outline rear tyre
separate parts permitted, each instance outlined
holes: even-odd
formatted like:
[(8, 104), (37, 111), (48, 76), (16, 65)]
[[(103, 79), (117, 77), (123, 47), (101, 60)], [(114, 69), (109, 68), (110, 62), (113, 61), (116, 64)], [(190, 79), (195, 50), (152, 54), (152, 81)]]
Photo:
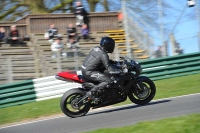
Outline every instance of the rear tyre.
[(129, 92), (128, 96), (131, 101), (136, 104), (140, 105), (144, 105), (150, 102), (154, 97), (156, 92), (156, 88), (154, 82), (148, 78), (145, 78), (145, 79), (141, 81), (136, 84), (134, 84)]
[(73, 89), (66, 92), (62, 97), (60, 102), (60, 106), (63, 113), (68, 116), (71, 117), (75, 118), (76, 117), (84, 116), (90, 109), (90, 104), (89, 102), (84, 104), (85, 105), (80, 106), (76, 106), (75, 102), (76, 103), (77, 102), (85, 96), (85, 92), (77, 88), (75, 89)]

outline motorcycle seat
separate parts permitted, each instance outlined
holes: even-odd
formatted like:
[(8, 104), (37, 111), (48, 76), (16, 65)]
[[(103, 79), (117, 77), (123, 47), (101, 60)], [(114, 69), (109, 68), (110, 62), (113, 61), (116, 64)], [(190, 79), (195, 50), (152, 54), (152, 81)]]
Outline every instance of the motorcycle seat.
[(82, 79), (80, 80), (84, 81), (85, 84), (86, 82), (89, 83), (95, 84), (95, 85), (99, 83), (92, 81), (91, 81), (83, 77), (83, 75), (78, 75), (79, 79)]
[(78, 78), (84, 81), (84, 82), (88, 82), (90, 81), (86, 79), (82, 76), (84, 75), (78, 75)]

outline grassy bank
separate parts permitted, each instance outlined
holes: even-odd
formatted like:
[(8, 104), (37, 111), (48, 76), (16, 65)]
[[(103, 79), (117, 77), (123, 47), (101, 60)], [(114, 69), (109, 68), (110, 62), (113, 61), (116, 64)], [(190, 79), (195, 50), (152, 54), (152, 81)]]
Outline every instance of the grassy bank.
[(0, 109), (0, 125), (3, 124), (12, 122), (16, 122), (21, 121), (25, 119), (36, 118), (43, 116), (46, 116), (61, 113), (60, 106), (59, 108), (60, 99), (58, 98), (54, 99), (46, 100), (44, 101), (34, 102), (22, 105), (16, 106)]
[(200, 133), (200, 114), (191, 114), (193, 115), (189, 115), (175, 118), (169, 118), (161, 120), (156, 121), (144, 122), (139, 123), (131, 126), (122, 127), (118, 128), (113, 128), (101, 129), (90, 132), (87, 133)]
[[(25, 119), (36, 118), (43, 116), (49, 116), (49, 115), (61, 113), (60, 107), (59, 106), (60, 102), (60, 98), (55, 98), (57, 99), (53, 99), (44, 101), (30, 103), (22, 105), (16, 106), (0, 109), (0, 125), (2, 124), (20, 121)], [(187, 76), (174, 78), (157, 81), (155, 83), (157, 88), (157, 92), (155, 98), (156, 99), (183, 95), (195, 93), (200, 93), (200, 89), (199, 84), (200, 74), (195, 74), (197, 75), (193, 75)], [(119, 105), (131, 103), (128, 99), (126, 102), (118, 104)]]

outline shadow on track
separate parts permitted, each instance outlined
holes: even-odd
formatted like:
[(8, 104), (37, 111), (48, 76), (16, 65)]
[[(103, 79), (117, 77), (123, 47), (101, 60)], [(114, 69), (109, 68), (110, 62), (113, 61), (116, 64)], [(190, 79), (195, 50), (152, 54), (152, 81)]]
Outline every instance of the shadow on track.
[(132, 109), (140, 107), (145, 106), (153, 105), (163, 103), (169, 102), (172, 100), (161, 100), (163, 101), (159, 101), (151, 102), (145, 105), (134, 105), (136, 104), (132, 105), (131, 105), (127, 107), (121, 107), (113, 109), (109, 109), (104, 111), (95, 112), (95, 113), (88, 114), (84, 117), (88, 116), (93, 115), (104, 113), (106, 113), (113, 112), (123, 110)]

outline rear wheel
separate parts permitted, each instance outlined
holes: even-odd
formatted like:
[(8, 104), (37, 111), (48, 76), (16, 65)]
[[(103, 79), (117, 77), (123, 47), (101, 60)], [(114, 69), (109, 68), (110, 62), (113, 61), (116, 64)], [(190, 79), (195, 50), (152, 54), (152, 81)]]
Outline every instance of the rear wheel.
[(81, 90), (76, 88), (77, 89), (73, 89), (68, 91), (63, 95), (61, 99), (60, 104), (61, 109), (64, 114), (70, 117), (79, 117), (84, 115), (89, 111), (90, 107), (90, 103), (86, 101), (82, 100), (84, 98), (85, 94), (85, 92)]
[(129, 99), (134, 103), (136, 104), (143, 105), (149, 103), (154, 97), (156, 92), (156, 88), (154, 83), (153, 82), (153, 81), (148, 78), (145, 78), (145, 79), (141, 81), (136, 84), (133, 85), (128, 95)]

